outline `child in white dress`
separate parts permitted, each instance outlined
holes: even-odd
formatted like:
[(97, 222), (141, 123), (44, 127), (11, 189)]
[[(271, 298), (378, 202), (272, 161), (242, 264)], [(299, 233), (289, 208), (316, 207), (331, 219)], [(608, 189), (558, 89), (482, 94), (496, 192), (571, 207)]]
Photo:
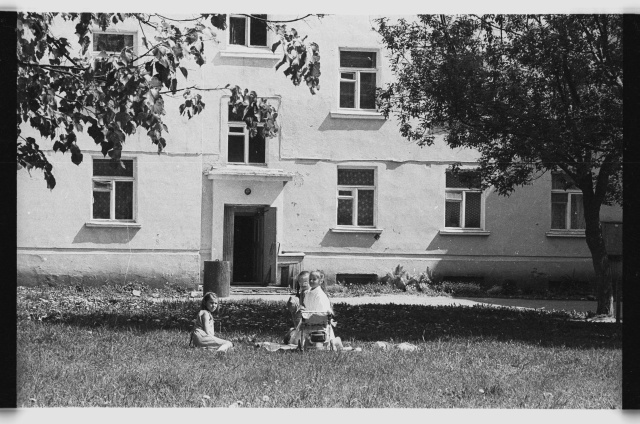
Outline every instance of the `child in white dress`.
[[(322, 273), (316, 270), (311, 272), (309, 275), (309, 283), (310, 289), (305, 295), (303, 304), (301, 306), (299, 312), (302, 318), (307, 318), (313, 313), (327, 313), (333, 315), (333, 310), (328, 297), (321, 287), (324, 277)], [(333, 329), (333, 325), (329, 325), (329, 342), (333, 349), (343, 350), (343, 346), (340, 338), (335, 336)]]

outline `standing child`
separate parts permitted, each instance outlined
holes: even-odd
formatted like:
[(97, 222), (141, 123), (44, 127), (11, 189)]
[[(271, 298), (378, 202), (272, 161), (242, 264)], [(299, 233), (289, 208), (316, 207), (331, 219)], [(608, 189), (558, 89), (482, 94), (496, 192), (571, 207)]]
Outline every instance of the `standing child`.
[(201, 308), (196, 319), (194, 321), (195, 326), (191, 334), (191, 342), (197, 347), (203, 347), (215, 350), (219, 352), (225, 352), (234, 345), (231, 342), (214, 336), (214, 322), (212, 314), (218, 307), (219, 303), (218, 299), (215, 293), (209, 292), (204, 295), (201, 304)]
[(329, 300), (322, 288), (323, 276), (320, 271), (314, 271), (309, 274), (309, 282), (310, 290), (308, 291), (302, 304), (304, 308), (309, 311), (324, 312), (334, 314)]
[[(307, 293), (303, 304), (301, 308), (301, 313), (302, 317), (307, 318), (310, 314), (308, 311), (333, 314), (333, 310), (328, 297), (323, 290), (321, 286), (324, 280), (324, 276), (321, 271), (316, 270), (311, 272), (309, 276), (309, 283), (310, 289)], [(335, 336), (333, 329), (333, 325), (328, 326), (330, 344), (335, 348), (342, 351), (343, 346), (340, 338)]]

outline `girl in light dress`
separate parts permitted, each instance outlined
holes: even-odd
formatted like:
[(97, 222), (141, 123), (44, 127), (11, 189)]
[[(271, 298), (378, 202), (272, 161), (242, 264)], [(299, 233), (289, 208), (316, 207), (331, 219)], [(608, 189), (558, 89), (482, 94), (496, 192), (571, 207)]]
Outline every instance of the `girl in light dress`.
[(194, 322), (194, 328), (191, 334), (191, 343), (196, 347), (201, 347), (214, 350), (218, 352), (225, 352), (234, 345), (231, 342), (214, 336), (214, 322), (212, 314), (218, 308), (219, 302), (215, 293), (209, 292), (204, 295), (201, 304), (201, 308)]

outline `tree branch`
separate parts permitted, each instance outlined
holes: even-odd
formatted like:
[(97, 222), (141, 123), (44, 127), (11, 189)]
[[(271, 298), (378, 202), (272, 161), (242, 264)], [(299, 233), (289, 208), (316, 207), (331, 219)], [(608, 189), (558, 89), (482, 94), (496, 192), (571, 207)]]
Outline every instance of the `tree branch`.
[[(230, 90), (232, 89), (227, 87), (205, 88), (200, 88), (194, 85), (194, 86), (182, 88), (183, 89), (176, 89), (175, 92), (190, 90), (205, 91), (218, 91), (227, 89)], [(159, 94), (175, 94), (170, 90), (165, 91), (159, 92)]]
[[(30, 67), (51, 68), (70, 69), (74, 69), (78, 70), (83, 71), (88, 69), (88, 67), (73, 66), (63, 65), (41, 64), (42, 63), (31, 63), (18, 60), (17, 63), (20, 65)], [(56, 70), (54, 69), (50, 69), (51, 71)], [(59, 71), (57, 72), (61, 72), (63, 71)]]
[(289, 20), (271, 20), (263, 18), (260, 18), (250, 14), (239, 14), (242, 16), (248, 17), (265, 22), (270, 23), (287, 23), (300, 21), (305, 19), (311, 16), (320, 16), (322, 15), (316, 14), (308, 14), (302, 17)]

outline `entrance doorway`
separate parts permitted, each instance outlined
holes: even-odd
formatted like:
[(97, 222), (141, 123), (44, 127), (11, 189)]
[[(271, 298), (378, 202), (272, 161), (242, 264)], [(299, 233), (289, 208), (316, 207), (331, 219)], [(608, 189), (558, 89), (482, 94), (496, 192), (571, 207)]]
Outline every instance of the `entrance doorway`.
[(268, 206), (247, 206), (225, 205), (223, 252), (224, 260), (231, 261), (231, 285), (263, 286), (276, 284), (275, 272), (277, 252), (276, 245), (276, 209)]

